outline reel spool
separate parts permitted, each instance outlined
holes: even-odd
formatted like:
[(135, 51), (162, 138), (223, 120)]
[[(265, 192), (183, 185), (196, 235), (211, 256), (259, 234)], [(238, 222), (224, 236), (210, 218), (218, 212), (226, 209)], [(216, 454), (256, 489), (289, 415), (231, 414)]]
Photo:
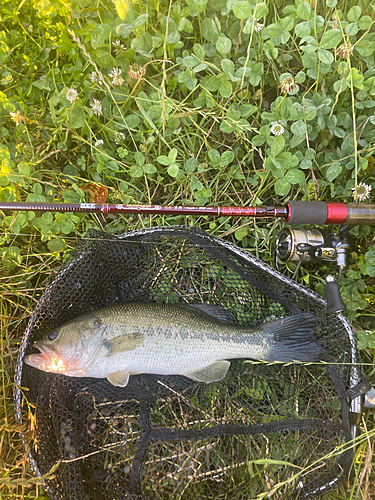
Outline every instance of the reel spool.
[(318, 229), (294, 229), (287, 227), (280, 231), (276, 241), (276, 249), (278, 258), (283, 262), (295, 261), (300, 262), (308, 262), (313, 258), (309, 249), (315, 250), (317, 246), (320, 248), (326, 243), (323, 235)]

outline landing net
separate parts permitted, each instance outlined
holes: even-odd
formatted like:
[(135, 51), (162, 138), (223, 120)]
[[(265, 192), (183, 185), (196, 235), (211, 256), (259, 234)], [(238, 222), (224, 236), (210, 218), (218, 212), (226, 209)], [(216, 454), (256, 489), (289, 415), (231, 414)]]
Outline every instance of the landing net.
[[(15, 399), (17, 419), (25, 421), (29, 410), (36, 424), (34, 439), (25, 445), (32, 447), (28, 457), (37, 475), (45, 475), (58, 465), (44, 485), (50, 497), (57, 500), (125, 499), (140, 500), (242, 499), (271, 498), (314, 498), (337, 486), (349, 472), (354, 449), (345, 444), (351, 440), (347, 389), (365, 378), (357, 362), (353, 331), (343, 315), (327, 315), (325, 301), (313, 292), (282, 275), (246, 251), (200, 231), (177, 227), (163, 227), (131, 232), (118, 237), (93, 230), (80, 243), (41, 298), (33, 313), (25, 334), (17, 367)], [(249, 326), (303, 312), (311, 312), (317, 316), (317, 336), (330, 364), (270, 364), (248, 360), (234, 360), (225, 379), (211, 384), (196, 382), (181, 376), (131, 375), (127, 388), (116, 388), (104, 379), (75, 378), (42, 372), (25, 364), (24, 357), (32, 351), (32, 343), (54, 328), (87, 311), (119, 302), (134, 301), (190, 304), (207, 303), (219, 305), (229, 310), (238, 324)]]

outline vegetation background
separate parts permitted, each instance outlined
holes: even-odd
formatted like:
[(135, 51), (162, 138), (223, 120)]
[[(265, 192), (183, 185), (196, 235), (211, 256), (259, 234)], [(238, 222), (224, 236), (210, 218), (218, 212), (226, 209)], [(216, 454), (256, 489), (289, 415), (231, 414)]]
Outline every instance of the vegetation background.
[[(375, 190), (375, 62), (374, 2), (363, 0), (264, 0), (115, 0), (2, 0), (0, 7), (0, 201), (104, 202), (138, 204), (250, 205), (283, 204), (288, 200), (372, 201)], [(1, 387), (0, 406), (0, 498), (45, 498), (27, 463), (13, 414), (12, 387), (19, 343), (33, 307), (65, 258), (89, 228), (93, 227), (117, 234), (140, 227), (177, 224), (195, 225), (245, 248), (275, 266), (274, 240), (284, 223), (278, 220), (264, 221), (218, 217), (109, 216), (105, 218), (84, 214), (19, 212), (1, 215), (0, 252)], [(371, 226), (357, 226), (350, 231), (353, 247), (349, 267), (341, 283), (348, 316), (356, 332), (366, 373), (374, 383), (375, 313), (375, 241)], [(356, 461), (360, 471), (358, 483), (324, 495), (328, 498), (369, 498), (375, 494), (372, 452), (374, 445), (374, 410), (365, 410), (362, 426), (366, 437), (357, 448)], [(321, 263), (302, 267), (299, 277), (302, 282), (324, 296), (324, 277), (334, 269)], [(285, 273), (293, 272), (293, 265), (280, 266)]]

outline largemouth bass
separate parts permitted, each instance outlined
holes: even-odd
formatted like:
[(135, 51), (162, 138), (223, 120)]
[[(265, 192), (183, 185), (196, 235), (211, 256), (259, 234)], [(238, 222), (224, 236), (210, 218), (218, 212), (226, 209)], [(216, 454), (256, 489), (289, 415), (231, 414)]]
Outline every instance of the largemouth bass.
[(242, 327), (234, 324), (228, 312), (221, 307), (209, 305), (172, 305), (157, 303), (117, 303), (117, 304), (86, 313), (53, 330), (34, 346), (41, 352), (26, 356), (25, 363), (48, 372), (56, 372), (75, 377), (107, 378), (113, 385), (123, 387), (127, 385), (130, 375), (144, 373), (164, 375), (183, 375), (197, 381), (208, 383), (224, 379), (230, 366), (228, 359), (247, 358), (259, 360), (289, 362), (294, 361), (310, 362), (321, 360), (321, 353), (314, 336), (316, 325), (315, 317), (308, 313), (287, 317), (251, 328)]

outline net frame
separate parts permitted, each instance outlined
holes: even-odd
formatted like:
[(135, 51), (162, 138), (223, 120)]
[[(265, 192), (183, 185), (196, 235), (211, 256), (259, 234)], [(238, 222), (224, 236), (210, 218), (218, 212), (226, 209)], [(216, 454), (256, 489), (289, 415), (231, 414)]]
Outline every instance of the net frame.
[[(232, 258), (232, 269), (236, 270), (240, 263), (249, 263), (256, 270), (271, 277), (282, 286), (292, 290), (295, 295), (312, 304), (316, 310), (324, 311), (326, 307), (326, 301), (314, 292), (285, 276), (248, 252), (223, 240), (209, 235), (200, 230), (174, 226), (144, 229), (130, 232), (119, 236), (115, 236), (95, 231), (90, 232), (67, 261), (51, 284), (43, 294), (32, 315), (26, 330), (20, 350), (15, 377), (15, 390), (14, 395), (16, 418), (20, 424), (24, 419), (24, 394), (22, 390), (25, 382), (25, 369), (28, 369), (24, 362), (24, 357), (30, 350), (30, 346), (39, 330), (38, 325), (39, 318), (54, 292), (64, 280), (71, 277), (72, 270), (83, 257), (87, 251), (91, 252), (90, 245), (90, 240), (103, 242), (110, 245), (116, 242), (131, 242), (135, 241), (140, 245), (152, 244), (164, 237), (175, 238), (185, 238), (190, 243), (207, 252), (215, 258), (220, 258), (222, 251)], [(340, 313), (335, 315), (335, 321), (339, 322), (347, 337), (350, 352), (349, 353), (352, 365), (343, 375), (335, 363), (327, 368), (334, 381), (337, 390), (340, 394), (342, 405), (342, 423), (347, 443), (350, 439), (349, 408), (348, 403), (345, 399), (345, 391), (349, 388), (357, 385), (365, 380), (361, 367), (358, 363), (355, 335), (346, 317)], [(340, 481), (344, 473), (348, 472), (352, 456), (352, 449), (343, 453), (343, 461), (336, 473), (327, 476), (325, 483), (315, 491), (304, 492), (300, 487), (299, 498), (312, 498), (335, 487)], [(34, 472), (41, 477), (45, 471), (41, 471), (35, 451), (31, 449), (28, 453), (29, 460)], [(60, 498), (49, 484), (45, 483), (46, 492), (53, 498)], [(139, 487), (134, 487), (135, 497), (144, 499), (148, 498)], [(289, 309), (292, 313), (301, 310), (300, 306), (289, 304)], [(137, 256), (133, 263), (128, 260), (126, 264), (130, 268), (137, 263)], [(114, 301), (112, 297), (108, 304)], [(256, 286), (263, 286), (259, 282)], [(73, 316), (77, 315), (76, 311)]]

